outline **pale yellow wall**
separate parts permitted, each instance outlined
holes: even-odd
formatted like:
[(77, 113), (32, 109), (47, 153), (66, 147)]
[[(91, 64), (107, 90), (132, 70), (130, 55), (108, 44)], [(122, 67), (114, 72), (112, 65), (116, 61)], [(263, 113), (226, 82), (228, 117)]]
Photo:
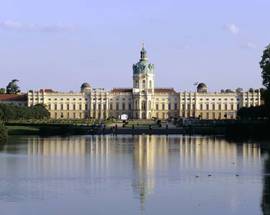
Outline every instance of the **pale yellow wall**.
[[(236, 118), (237, 110), (243, 107), (257, 106), (261, 104), (261, 96), (259, 92), (227, 93), (197, 93), (192, 92), (170, 93), (154, 93), (150, 92), (146, 94), (138, 92), (124, 92), (112, 93), (102, 89), (93, 89), (86, 93), (69, 93), (55, 92), (51, 93), (39, 92), (33, 92), (29, 91), (28, 96), (28, 107), (37, 104), (44, 104), (50, 112), (52, 118), (75, 119), (91, 118), (98, 119), (106, 119), (110, 117), (118, 118), (122, 114), (128, 114), (130, 118), (141, 118), (146, 117), (148, 120), (154, 117), (160, 119), (166, 119), (176, 117), (200, 117), (203, 119), (232, 119)], [(143, 105), (144, 102), (146, 106)]]
[(179, 112), (180, 117), (199, 117), (203, 119), (235, 119), (237, 115), (237, 111), (242, 107), (246, 107), (255, 106), (261, 105), (260, 97), (260, 93), (255, 92), (251, 93), (250, 92), (238, 93), (193, 93), (185, 92), (179, 94), (180, 107)]
[(39, 92), (29, 92), (28, 95), (28, 106), (30, 106), (38, 104), (44, 104), (50, 113), (51, 118), (58, 119), (84, 119), (87, 114), (87, 108), (88, 100), (83, 93), (69, 93), (55, 92), (51, 93)]

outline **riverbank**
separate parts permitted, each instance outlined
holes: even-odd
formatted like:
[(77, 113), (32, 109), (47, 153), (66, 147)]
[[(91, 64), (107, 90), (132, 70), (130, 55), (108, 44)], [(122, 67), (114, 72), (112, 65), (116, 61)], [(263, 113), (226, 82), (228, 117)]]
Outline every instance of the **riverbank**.
[(7, 133), (7, 130), (5, 126), (0, 122), (0, 144), (2, 144), (6, 142), (7, 140), (7, 135), (8, 137)]
[(212, 122), (204, 123), (178, 127), (167, 126), (167, 125), (161, 127), (153, 126), (139, 126), (125, 127), (118, 125), (111, 126), (87, 125), (65, 124), (47, 124), (39, 123), (41, 124), (17, 123), (7, 123), (8, 133), (10, 135), (20, 135), (24, 134), (31, 135), (43, 135), (47, 136), (60, 135), (104, 135), (108, 134), (119, 135), (123, 134), (134, 135), (139, 135), (143, 134), (150, 135), (175, 135), (179, 134), (186, 135), (223, 135), (232, 138), (248, 138), (252, 137), (259, 138), (270, 138), (270, 134), (269, 129), (270, 125), (269, 121), (232, 121)]

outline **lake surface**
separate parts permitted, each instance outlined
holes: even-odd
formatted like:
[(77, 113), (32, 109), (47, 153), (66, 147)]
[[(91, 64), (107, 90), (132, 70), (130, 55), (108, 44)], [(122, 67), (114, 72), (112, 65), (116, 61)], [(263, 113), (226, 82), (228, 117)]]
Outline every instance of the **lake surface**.
[(259, 143), (239, 143), (229, 142), (222, 138), (194, 136), (101, 136), (50, 137), (46, 138), (34, 136), (18, 136), (9, 139), (9, 144), (0, 147), (0, 209), (2, 215), (90, 215), (125, 215), (152, 214), (150, 215), (179, 214), (189, 215), (201, 214), (205, 215), (212, 214), (226, 215), (233, 214), (249, 214), (253, 215), (270, 213), (270, 163), (267, 152), (263, 152)]

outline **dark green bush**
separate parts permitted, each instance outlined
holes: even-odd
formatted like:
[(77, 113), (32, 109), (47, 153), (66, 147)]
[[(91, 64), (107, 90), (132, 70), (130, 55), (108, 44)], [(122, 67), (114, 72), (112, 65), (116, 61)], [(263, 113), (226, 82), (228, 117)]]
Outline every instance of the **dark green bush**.
[(7, 121), (14, 120), (36, 119), (47, 119), (50, 117), (50, 113), (48, 111), (44, 106), (40, 104), (30, 107), (21, 107), (13, 105), (7, 104), (0, 104), (0, 120), (7, 122)]

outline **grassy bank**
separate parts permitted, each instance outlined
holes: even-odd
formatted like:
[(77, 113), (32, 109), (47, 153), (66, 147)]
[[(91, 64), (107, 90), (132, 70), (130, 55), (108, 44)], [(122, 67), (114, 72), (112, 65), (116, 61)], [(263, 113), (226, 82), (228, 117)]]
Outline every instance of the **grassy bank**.
[(7, 140), (7, 130), (5, 126), (0, 122), (0, 144), (2, 144), (6, 142)]
[(32, 127), (28, 126), (7, 126), (8, 135), (30, 135), (39, 134), (39, 128)]
[(130, 121), (124, 128), (121, 123), (112, 123), (113, 127), (106, 125), (106, 127), (98, 125), (92, 125), (77, 123), (68, 124), (67, 122), (63, 123), (59, 122), (57, 123), (31, 122), (25, 122), (7, 123), (6, 125), (9, 135), (43, 135), (47, 136), (56, 135), (72, 135), (95, 134), (183, 134), (194, 135), (198, 134), (203, 135), (223, 135), (234, 138), (249, 138), (253, 137), (260, 138), (269, 138), (270, 134), (268, 130), (270, 126), (269, 121), (262, 120), (260, 121), (208, 121), (210, 122), (200, 121), (198, 123), (186, 126), (174, 127), (168, 127), (164, 125), (160, 127), (152, 121)]

